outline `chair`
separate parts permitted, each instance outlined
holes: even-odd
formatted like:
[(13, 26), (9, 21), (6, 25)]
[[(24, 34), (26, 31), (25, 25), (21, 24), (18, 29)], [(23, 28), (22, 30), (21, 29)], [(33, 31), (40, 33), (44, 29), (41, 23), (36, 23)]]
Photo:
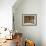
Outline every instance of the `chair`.
[(35, 43), (31, 40), (26, 40), (25, 42), (25, 46), (35, 46)]
[(15, 33), (15, 38), (16, 46), (22, 46), (22, 33)]

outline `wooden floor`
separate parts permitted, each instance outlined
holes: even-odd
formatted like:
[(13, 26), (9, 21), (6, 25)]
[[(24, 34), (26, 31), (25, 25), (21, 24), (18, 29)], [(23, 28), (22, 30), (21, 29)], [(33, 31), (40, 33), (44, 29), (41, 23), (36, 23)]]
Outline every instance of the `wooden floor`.
[[(0, 46), (15, 46), (19, 44), (16, 44), (16, 41), (22, 41), (22, 38), (20, 37), (21, 35), (20, 35), (21, 33), (19, 33), (19, 35), (18, 35), (18, 33), (16, 33), (17, 34), (17, 36), (16, 35), (12, 37), (13, 39), (12, 40), (6, 40), (6, 42), (3, 43), (3, 44), (0, 44)], [(4, 39), (0, 39), (0, 42), (4, 41)], [(22, 42), (19, 42), (19, 43), (22, 43)], [(21, 46), (23, 45), (21, 44)], [(20, 35), (20, 36), (19, 35)]]
[(0, 45), (1, 46), (16, 46), (15, 41), (15, 39), (11, 40), (5, 40), (7, 41), (1, 44), (3, 45)]

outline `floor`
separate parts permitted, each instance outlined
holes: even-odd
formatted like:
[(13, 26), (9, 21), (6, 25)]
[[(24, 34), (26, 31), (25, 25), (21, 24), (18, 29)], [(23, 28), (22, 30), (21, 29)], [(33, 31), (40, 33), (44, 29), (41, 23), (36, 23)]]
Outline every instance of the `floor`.
[[(22, 39), (23, 38), (19, 36), (20, 34), (19, 32), (19, 35), (12, 37), (14, 38), (10, 40), (2, 39), (0, 39), (0, 46), (17, 46), (15, 45), (19, 46), (17, 45), (24, 46), (23, 45), (23, 43), (21, 42), (20, 41), (23, 41)], [(17, 42), (17, 43), (16, 45), (16, 41), (17, 41), (19, 41), (19, 43), (18, 45), (18, 42)], [(5, 40), (7, 41), (5, 42), (3, 42)], [(3, 43), (1, 43), (2, 41)]]
[(16, 46), (15, 41), (15, 39), (11, 40), (5, 40), (7, 41), (1, 44), (3, 45), (0, 45), (1, 46)]

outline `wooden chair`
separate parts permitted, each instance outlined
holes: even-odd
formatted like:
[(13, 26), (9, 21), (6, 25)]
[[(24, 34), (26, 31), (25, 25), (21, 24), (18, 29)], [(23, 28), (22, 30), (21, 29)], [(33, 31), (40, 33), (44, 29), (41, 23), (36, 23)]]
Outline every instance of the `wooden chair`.
[(15, 38), (16, 46), (21, 46), (22, 44), (22, 33), (15, 33)]
[(26, 40), (25, 42), (25, 46), (35, 46), (35, 43), (31, 40)]

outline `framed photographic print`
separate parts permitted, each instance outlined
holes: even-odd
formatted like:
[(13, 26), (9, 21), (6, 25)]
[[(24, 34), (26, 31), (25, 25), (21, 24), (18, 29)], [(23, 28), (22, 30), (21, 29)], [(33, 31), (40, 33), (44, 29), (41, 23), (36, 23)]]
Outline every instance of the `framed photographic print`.
[(22, 25), (28, 26), (32, 26), (37, 25), (37, 14), (22, 14)]

